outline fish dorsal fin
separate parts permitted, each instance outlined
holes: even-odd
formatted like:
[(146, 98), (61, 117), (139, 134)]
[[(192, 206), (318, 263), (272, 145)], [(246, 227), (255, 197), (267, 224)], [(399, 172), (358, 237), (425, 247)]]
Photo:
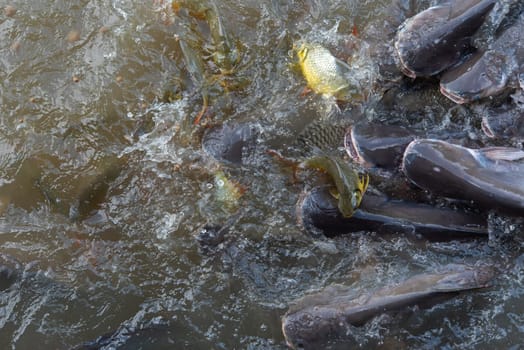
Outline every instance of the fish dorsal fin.
[(502, 147), (491, 147), (485, 148), (480, 150), (481, 154), (488, 159), (495, 161), (516, 161), (524, 159), (524, 150), (516, 148)]

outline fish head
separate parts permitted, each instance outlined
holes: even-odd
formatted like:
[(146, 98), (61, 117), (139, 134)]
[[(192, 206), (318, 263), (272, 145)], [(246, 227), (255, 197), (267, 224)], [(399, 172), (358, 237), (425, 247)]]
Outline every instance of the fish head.
[(363, 196), (367, 188), (369, 181), (368, 175), (361, 175), (353, 168), (346, 163), (346, 161), (339, 158), (325, 155), (322, 155), (306, 159), (301, 165), (323, 171), (330, 175), (336, 187), (330, 188), (330, 193), (334, 198), (338, 199), (338, 205), (340, 213), (345, 217), (351, 217), (360, 204)]
[(295, 52), (298, 58), (299, 63), (301, 64), (306, 60), (308, 53), (312, 47), (311, 44), (309, 44), (302, 42), (303, 43), (298, 43), (293, 45), (293, 49)]
[(339, 209), (343, 216), (347, 218), (351, 217), (360, 205), (364, 194), (366, 190), (369, 183), (369, 177), (367, 174), (359, 176), (358, 177), (355, 188), (347, 198), (338, 194), (335, 196), (339, 197)]
[(294, 320), (291, 320), (285, 316), (282, 321), (282, 330), (285, 339), (286, 345), (292, 349), (299, 349), (304, 347), (302, 338), (300, 335), (300, 331), (296, 324)]
[(400, 126), (378, 124), (362, 123), (351, 127), (350, 131), (345, 135), (344, 146), (347, 153), (353, 160), (368, 168), (375, 166), (382, 168), (396, 168), (400, 162), (404, 150), (407, 146), (415, 137), (415, 132)]
[(366, 191), (369, 184), (369, 177), (368, 173), (363, 175), (359, 175), (357, 183), (357, 187), (353, 192), (352, 199), (352, 203), (355, 210), (360, 205), (364, 194)]
[(431, 7), (406, 20), (400, 27), (395, 42), (395, 49), (399, 62), (400, 70), (409, 77), (414, 78), (418, 76), (431, 76), (439, 73), (459, 62), (464, 54), (471, 49), (471, 37), (483, 23), (487, 15), (495, 4), (495, 0), (465, 0), (444, 2), (439, 5)]
[(210, 129), (206, 131), (202, 138), (202, 148), (206, 153), (219, 162), (235, 166), (244, 165), (250, 162), (251, 157), (255, 154), (257, 139), (260, 132), (258, 125), (249, 123), (235, 124), (225, 124)]
[(475, 270), (475, 280), (477, 285), (481, 288), (490, 286), (492, 282), (496, 275), (496, 271), (495, 267), (487, 265), (483, 265), (481, 266), (477, 266)]
[(359, 163), (363, 165), (368, 166), (368, 165), (364, 157), (359, 148), (359, 144), (355, 138), (354, 127), (351, 127), (344, 137), (344, 147), (349, 157), (355, 162)]
[(438, 71), (429, 66), (437, 61), (432, 52), (434, 39), (428, 36), (432, 31), (427, 29), (430, 25), (432, 29), (443, 23), (447, 17), (448, 9), (442, 6), (436, 6), (423, 11), (412, 17), (407, 19), (399, 28), (394, 45), (396, 54), (399, 60), (399, 68), (405, 75), (413, 79), (419, 76), (431, 75)]
[(450, 70), (443, 75), (440, 84), (440, 90), (442, 94), (456, 103), (460, 104), (470, 102), (501, 93), (506, 87), (512, 68), (512, 64), (503, 53), (491, 51), (485, 52), (478, 52), (470, 57), (467, 61), (455, 68)]
[(317, 349), (323, 348), (320, 346), (340, 334), (346, 334), (348, 326), (346, 322), (341, 318), (338, 311), (333, 307), (325, 307), (321, 305), (312, 305), (299, 310), (286, 313), (282, 319), (282, 329), (286, 343), (290, 348), (298, 350)]
[(348, 194), (344, 196), (338, 193), (334, 196), (339, 199), (339, 209), (343, 216), (347, 218), (351, 217), (360, 205), (365, 192), (367, 189), (369, 182), (369, 175), (358, 175), (355, 171), (355, 180), (353, 188)]
[(482, 110), (482, 119), (481, 126), (482, 130), (488, 137), (492, 138), (511, 139), (509, 138), (524, 139), (524, 111), (521, 110), (513, 104), (505, 104), (495, 108), (487, 108)]

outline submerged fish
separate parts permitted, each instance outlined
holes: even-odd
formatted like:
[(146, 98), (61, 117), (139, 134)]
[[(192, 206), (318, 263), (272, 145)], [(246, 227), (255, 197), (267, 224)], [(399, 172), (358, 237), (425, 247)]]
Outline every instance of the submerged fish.
[(487, 287), (490, 281), (494, 276), (494, 271), (490, 266), (473, 267), (462, 265), (447, 265), (441, 271), (417, 275), (395, 286), (384, 288), (369, 294), (362, 295), (355, 297), (350, 287), (338, 286), (329, 286), (319, 293), (308, 295), (298, 300), (289, 309), (282, 319), (282, 328), (288, 346), (294, 349), (322, 349), (322, 344), (332, 339), (342, 338), (347, 339), (351, 334), (352, 327), (361, 326), (371, 319), (386, 312), (400, 310), (410, 306), (432, 303), (437, 298), (456, 295), (456, 292)]
[[(206, 113), (210, 103), (211, 92), (220, 86), (220, 91), (227, 92), (243, 89), (250, 83), (249, 79), (236, 75), (241, 70), (239, 66), (242, 59), (243, 45), (237, 40), (232, 39), (226, 30), (223, 19), (219, 12), (218, 6), (214, 0), (205, 1), (187, 0), (176, 0), (171, 2), (173, 10), (177, 15), (181, 10), (185, 9), (191, 17), (200, 20), (198, 24), (208, 28), (203, 32), (208, 32), (211, 40), (211, 45), (206, 45), (203, 39), (186, 41), (182, 39), (183, 35), (178, 35), (183, 58), (188, 72), (195, 86), (200, 92), (202, 96), (202, 108), (195, 118), (193, 124), (197, 125)], [(209, 65), (209, 58), (213, 58), (213, 65)]]
[(400, 26), (395, 44), (396, 51), (400, 62), (400, 67), (404, 74), (412, 78), (419, 76), (429, 76), (437, 74), (459, 62), (471, 48), (471, 37), (480, 27), (496, 2), (495, 0), (452, 0), (437, 6), (431, 7), (408, 19)]
[(443, 75), (440, 84), (440, 91), (447, 97), (458, 104), (474, 101), (485, 97), (497, 95), (509, 88), (520, 87), (519, 75), (524, 72), (524, 13), (519, 17), (514, 25), (510, 27), (485, 51), (479, 51), (458, 67), (447, 72)]
[(179, 42), (180, 47), (184, 60), (187, 70), (195, 86), (199, 89), (202, 96), (202, 106), (200, 111), (195, 118), (193, 123), (197, 125), (207, 110), (209, 102), (208, 101), (209, 98), (208, 93), (207, 78), (205, 73), (204, 62), (193, 49), (185, 40), (180, 39)]
[(202, 141), (202, 146), (205, 152), (218, 161), (230, 165), (243, 165), (248, 164), (255, 159), (257, 144), (257, 140), (260, 133), (258, 125), (249, 123), (243, 123), (237, 124), (227, 123), (208, 130), (204, 135)]
[(327, 172), (332, 178), (336, 187), (336, 192), (334, 195), (338, 200), (338, 208), (344, 217), (351, 217), (360, 204), (369, 182), (369, 175), (360, 176), (346, 161), (336, 157), (320, 156), (315, 156), (302, 162), (302, 166), (318, 169)]
[(241, 54), (239, 48), (241, 45), (232, 41), (224, 27), (222, 19), (219, 13), (218, 8), (215, 2), (211, 0), (211, 6), (210, 10), (206, 12), (207, 21), (210, 28), (210, 33), (213, 40), (214, 48), (213, 57), (217, 66), (223, 74), (232, 74), (239, 63), (241, 59)]
[(245, 192), (245, 188), (241, 185), (235, 181), (231, 180), (227, 177), (223, 171), (220, 170), (215, 173), (214, 179), (215, 191), (215, 197), (217, 201), (223, 205), (225, 209), (229, 211), (233, 210), (237, 208), (239, 204), (239, 200)]
[(316, 93), (328, 96), (332, 96), (341, 101), (348, 101), (354, 98), (360, 99), (360, 96), (355, 87), (351, 86), (351, 67), (346, 63), (332, 55), (328, 49), (318, 44), (303, 43), (297, 48), (298, 63), (307, 82), (309, 87)]
[(524, 110), (512, 104), (507, 104), (494, 108), (488, 108), (482, 109), (480, 114), (482, 117), (482, 129), (487, 136), (491, 138), (508, 139), (513, 139), (517, 141), (524, 141)]
[(410, 143), (405, 152), (402, 167), (405, 174), (416, 185), (435, 194), (450, 198), (472, 200), (488, 209), (502, 209), (507, 212), (522, 215), (524, 211), (524, 150), (515, 148), (497, 147), (478, 149), (472, 149), (439, 140), (425, 139), (419, 139)]

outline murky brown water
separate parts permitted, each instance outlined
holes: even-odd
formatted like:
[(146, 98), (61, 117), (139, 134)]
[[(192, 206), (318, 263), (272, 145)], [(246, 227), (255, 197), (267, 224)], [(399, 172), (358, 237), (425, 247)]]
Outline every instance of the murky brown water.
[[(479, 241), (432, 243), (402, 235), (379, 235), (368, 231), (328, 240), (314, 240), (300, 230), (295, 221), (295, 204), (303, 186), (291, 182), (290, 173), (262, 151), (245, 167), (222, 167), (227, 176), (247, 189), (240, 202), (229, 207), (218, 201), (213, 176), (218, 165), (200, 149), (199, 140), (202, 129), (191, 124), (203, 105), (197, 82), (190, 77), (178, 39), (211, 47), (207, 29), (185, 13), (175, 17), (163, 1), (138, 2), (125, 0), (0, 2), (17, 10), (0, 13), (0, 250), (5, 264), (16, 267), (19, 275), (7, 288), (0, 288), (0, 348), (66, 349), (116, 331), (106, 348), (286, 349), (279, 322), (289, 302), (306, 292), (335, 282), (354, 286), (356, 294), (450, 262), (493, 261), (503, 272), (492, 289), (467, 294), (425, 312), (414, 312), (399, 320), (376, 320), (355, 334), (355, 342), (364, 348), (520, 348), (524, 334), (524, 257), (519, 237), (509, 243)], [(209, 90), (209, 119), (218, 124), (227, 121), (250, 121), (261, 130), (260, 147), (285, 150), (305, 124), (326, 114), (326, 101), (315, 95), (302, 96), (304, 81), (291, 66), (290, 52), (293, 41), (307, 37), (331, 43), (343, 42), (354, 26), (360, 30), (368, 21), (384, 24), (384, 18), (404, 18), (386, 10), (389, 1), (245, 1), (217, 0), (228, 34), (244, 46), (242, 59), (232, 77), (245, 85), (236, 88), (216, 82)], [(202, 250), (195, 237), (205, 225), (231, 225), (225, 241), (211, 250)], [(435, 104), (429, 113), (445, 114), (453, 105), (433, 96)], [(170, 103), (162, 102), (165, 91), (178, 86), (179, 96)], [(213, 66), (207, 60), (205, 74), (212, 80)], [(465, 126), (477, 141), (474, 121)]]

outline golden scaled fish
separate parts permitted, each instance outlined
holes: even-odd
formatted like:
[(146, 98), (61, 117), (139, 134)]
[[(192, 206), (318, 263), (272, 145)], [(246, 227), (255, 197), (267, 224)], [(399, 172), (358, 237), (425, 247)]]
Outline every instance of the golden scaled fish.
[(350, 83), (351, 67), (341, 60), (332, 55), (328, 49), (318, 44), (314, 44), (302, 43), (295, 49), (298, 57), (298, 63), (310, 89), (317, 93), (328, 96), (332, 96), (341, 101), (348, 101), (358, 95)]

